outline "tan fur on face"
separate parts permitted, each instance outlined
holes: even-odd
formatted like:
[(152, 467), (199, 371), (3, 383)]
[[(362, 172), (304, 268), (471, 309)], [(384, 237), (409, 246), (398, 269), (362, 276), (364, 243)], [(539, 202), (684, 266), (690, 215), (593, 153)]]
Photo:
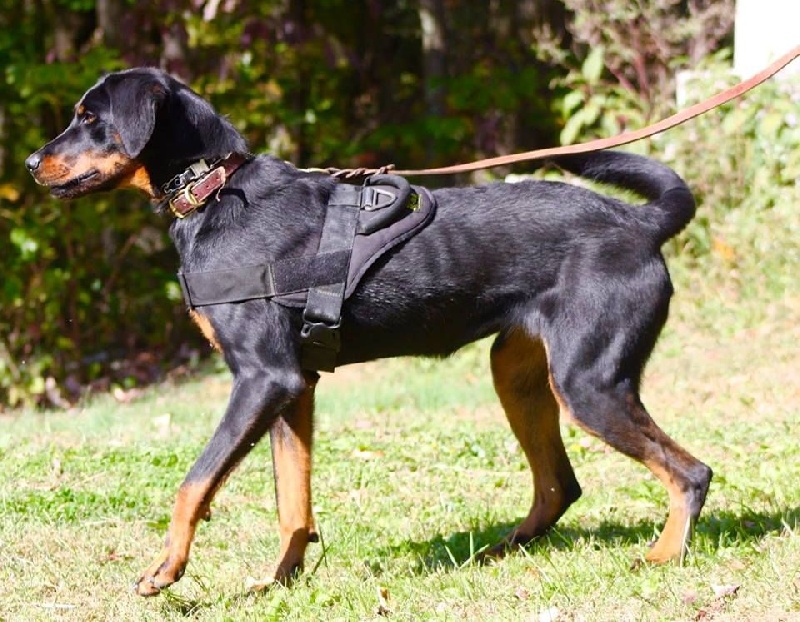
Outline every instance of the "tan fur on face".
[(93, 184), (105, 181), (119, 175), (128, 169), (132, 169), (139, 164), (121, 153), (102, 154), (95, 152), (86, 152), (75, 156), (54, 156), (50, 155), (44, 157), (37, 172), (37, 177), (40, 182), (46, 185), (62, 184), (92, 171), (98, 171), (100, 180), (92, 180)]
[(97, 175), (86, 182), (89, 186), (94, 187), (112, 180), (118, 180), (114, 188), (133, 188), (144, 192), (152, 199), (157, 198), (157, 193), (144, 166), (138, 161), (118, 152), (107, 153), (88, 152), (73, 156), (45, 156), (36, 174), (37, 180), (44, 185), (59, 185), (67, 183), (71, 180), (96, 170)]
[(148, 173), (144, 166), (140, 165), (125, 177), (117, 187), (120, 188), (125, 188), (127, 187), (137, 189), (143, 191), (151, 198), (156, 198), (157, 194), (151, 181)]

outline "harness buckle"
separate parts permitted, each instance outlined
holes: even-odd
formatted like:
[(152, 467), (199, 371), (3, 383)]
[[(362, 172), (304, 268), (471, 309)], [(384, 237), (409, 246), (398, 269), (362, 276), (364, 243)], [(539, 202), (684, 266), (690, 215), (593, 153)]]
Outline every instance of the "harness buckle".
[(337, 355), (341, 347), (340, 322), (330, 325), (323, 322), (314, 322), (306, 320), (300, 331), (301, 339), (301, 364), (303, 368), (308, 369), (333, 372), (335, 368)]

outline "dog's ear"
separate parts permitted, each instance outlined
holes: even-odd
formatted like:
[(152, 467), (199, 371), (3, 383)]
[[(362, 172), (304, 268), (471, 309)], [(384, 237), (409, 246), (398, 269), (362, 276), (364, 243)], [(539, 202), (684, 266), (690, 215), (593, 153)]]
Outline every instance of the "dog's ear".
[(156, 80), (143, 80), (137, 76), (135, 80), (131, 77), (117, 82), (109, 87), (109, 93), (114, 124), (120, 135), (125, 150), (129, 157), (133, 158), (137, 157), (149, 140), (155, 128), (157, 110), (166, 97), (166, 85)]

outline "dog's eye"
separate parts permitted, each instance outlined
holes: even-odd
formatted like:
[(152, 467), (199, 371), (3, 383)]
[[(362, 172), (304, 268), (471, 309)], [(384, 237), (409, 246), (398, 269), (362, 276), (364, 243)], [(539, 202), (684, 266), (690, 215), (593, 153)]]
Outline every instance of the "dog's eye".
[(82, 123), (88, 125), (94, 123), (96, 120), (96, 115), (91, 112), (87, 111), (82, 114), (81, 120)]

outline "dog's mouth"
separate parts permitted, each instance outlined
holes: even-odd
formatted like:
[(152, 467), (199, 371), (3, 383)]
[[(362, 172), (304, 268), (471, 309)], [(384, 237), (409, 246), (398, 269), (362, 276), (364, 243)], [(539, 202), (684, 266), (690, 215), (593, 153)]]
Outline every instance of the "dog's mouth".
[(50, 191), (51, 195), (57, 198), (67, 198), (76, 196), (82, 193), (82, 187), (86, 182), (99, 176), (100, 172), (96, 169), (92, 169), (63, 183), (55, 184), (50, 184)]

